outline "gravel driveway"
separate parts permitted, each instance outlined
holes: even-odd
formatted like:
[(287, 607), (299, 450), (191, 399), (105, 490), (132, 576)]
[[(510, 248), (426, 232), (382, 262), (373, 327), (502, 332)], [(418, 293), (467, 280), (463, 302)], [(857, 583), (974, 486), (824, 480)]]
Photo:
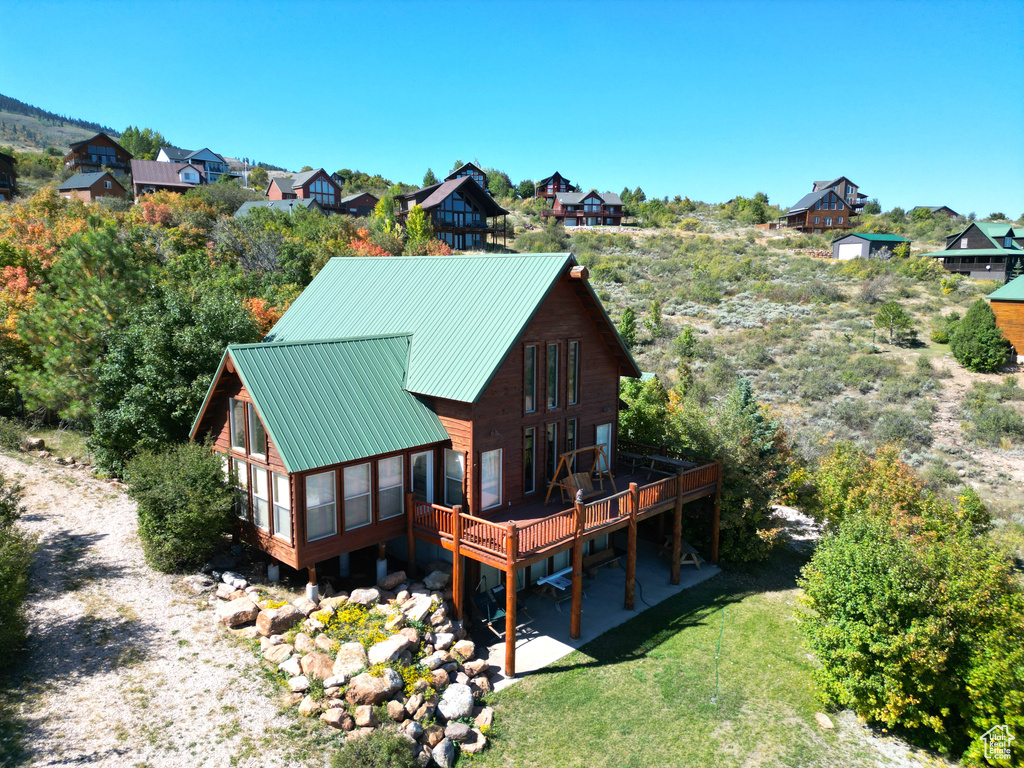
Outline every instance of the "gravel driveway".
[(135, 505), (121, 490), (78, 469), (68, 469), (43, 460), (0, 455), (0, 472), (24, 485), (26, 513), (20, 524), (39, 537), (39, 548), (32, 571), (32, 590), (27, 603), (30, 625), (29, 653), (15, 680), (24, 692), (18, 716), (25, 727), (24, 742), (29, 766), (81, 765), (174, 767), (195, 766), (270, 766), (287, 764), (267, 739), (268, 730), (289, 726), (257, 676), (252, 653), (228, 639), (215, 625), (205, 597), (194, 596), (175, 578), (147, 568), (136, 535)]

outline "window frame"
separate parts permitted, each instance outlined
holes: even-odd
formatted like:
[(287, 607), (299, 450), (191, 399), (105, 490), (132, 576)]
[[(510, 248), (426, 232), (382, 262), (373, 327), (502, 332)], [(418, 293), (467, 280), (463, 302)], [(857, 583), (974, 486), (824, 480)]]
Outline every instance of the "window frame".
[[(303, 476), (304, 502), (305, 543), (309, 544), (338, 535), (339, 530), (338, 521), (338, 480), (336, 470), (329, 470), (325, 472), (310, 473)], [(320, 510), (329, 507), (333, 508), (333, 514), (330, 516), (333, 530), (315, 538), (309, 538), (309, 514), (311, 510), (309, 502), (309, 481), (314, 478), (328, 475), (331, 479), (332, 501), (324, 504), (319, 504), (311, 509)]]
[[(247, 436), (246, 401), (233, 397), (229, 399), (229, 443), (231, 451), (243, 454), (247, 454)], [(236, 403), (242, 405), (243, 418), (241, 427), (242, 429), (242, 446), (235, 445), (236, 427), (237, 418), (236, 420), (235, 407)]]
[[(404, 484), (405, 480), (404, 469), (404, 455), (398, 454), (392, 456), (388, 456), (378, 459), (376, 463), (377, 485), (375, 494), (377, 503), (377, 519), (380, 521), (393, 519), (402, 515), (404, 511)], [(384, 516), (381, 495), (383, 491), (391, 491), (395, 488), (399, 488), (399, 503), (397, 512)], [(385, 462), (396, 462), (398, 467), (398, 483), (386, 486), (382, 485), (381, 479), (382, 475), (381, 466)]]
[[(443, 461), (444, 489), (443, 496), (445, 506), (456, 506), (449, 497), (448, 488), (448, 480), (459, 481), (460, 490), (459, 492), (461, 498), (457, 505), (465, 506), (465, 488), (466, 456), (464, 452), (446, 448), (444, 450)], [(449, 454), (460, 456), (461, 477), (456, 477), (448, 474), (448, 458)]]
[[(375, 520), (374, 499), (374, 479), (373, 466), (371, 462), (364, 462), (360, 463), (347, 465), (341, 468), (342, 482), (342, 530), (346, 533), (351, 530), (356, 530), (374, 524)], [(348, 518), (348, 509), (350, 500), (366, 499), (368, 513), (366, 522), (350, 526)], [(349, 481), (347, 475), (351, 470), (365, 469), (367, 491), (349, 496)]]
[[(238, 519), (251, 523), (251, 503), (249, 497), (250, 480), (249, 475), (249, 464), (247, 460), (231, 456), (230, 470), (232, 474), (232, 480), (236, 495), (235, 502), (236, 506), (235, 513)], [(245, 512), (241, 511), (239, 507), (243, 507)]]
[[(271, 504), (270, 473), (269, 468), (253, 465), (250, 471), (252, 501), (251, 506), (252, 511), (251, 522), (258, 529), (269, 533), (271, 529)], [(257, 510), (259, 506), (258, 501), (264, 501), (265, 525), (261, 525), (258, 521)], [(259, 472), (263, 472), (263, 480), (265, 485), (264, 496), (260, 496), (257, 491), (259, 484), (256, 479)]]
[[(559, 372), (560, 343), (556, 342), (548, 342), (546, 345), (545, 364), (545, 388), (546, 410), (550, 411), (555, 410), (559, 410)], [(552, 381), (552, 349), (554, 349), (554, 358), (553, 383)]]
[[(272, 498), (271, 503), (271, 519), (273, 536), (291, 544), (292, 540), (292, 517), (291, 488), (290, 477), (286, 474), (271, 472), (271, 485), (270, 490)], [(286, 536), (281, 534), (282, 527), (278, 523), (278, 509), (286, 510), (288, 524)], [(285, 501), (282, 503), (279, 499), (277, 484), (279, 478), (284, 480), (287, 492)]]
[(579, 375), (580, 363), (580, 340), (576, 339), (570, 339), (567, 344), (567, 358), (566, 363), (567, 385), (567, 406), (574, 406), (579, 404), (580, 400), (580, 379)]
[(558, 422), (550, 422), (545, 425), (545, 477), (547, 482), (551, 482), (558, 467)]
[[(524, 362), (523, 375), (524, 397), (523, 401), (524, 413), (535, 413), (537, 409), (537, 344), (532, 343), (524, 345)], [(530, 369), (532, 364), (532, 372)]]
[[(503, 502), (503, 483), (504, 477), (503, 454), (503, 449), (499, 448), (481, 452), (480, 457), (480, 499), (481, 509), (485, 510), (497, 508), (501, 506)], [(496, 453), (498, 464), (496, 501), (487, 505), (484, 504), (484, 466), (488, 456)]]
[[(246, 405), (246, 424), (249, 446), (248, 454), (261, 460), (266, 461), (267, 457), (268, 441), (266, 430), (253, 403), (249, 401)], [(254, 427), (257, 423), (263, 434), (263, 439), (262, 452), (258, 452), (253, 449), (254, 431)]]
[(536, 476), (536, 427), (528, 427), (524, 429), (523, 440), (523, 468), (524, 472), (523, 481), (523, 495), (535, 493), (537, 489)]

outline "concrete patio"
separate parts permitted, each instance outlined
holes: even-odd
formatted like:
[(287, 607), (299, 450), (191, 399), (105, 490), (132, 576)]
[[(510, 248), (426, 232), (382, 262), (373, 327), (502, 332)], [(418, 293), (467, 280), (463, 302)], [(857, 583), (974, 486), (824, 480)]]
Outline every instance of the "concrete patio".
[[(533, 623), (516, 631), (516, 678), (508, 679), (502, 674), (496, 678), (495, 689), (499, 690), (549, 665), (611, 629), (637, 616), (643, 611), (719, 573), (720, 568), (703, 562), (699, 570), (691, 565), (683, 565), (679, 586), (669, 584), (669, 563), (667, 557), (659, 556), (655, 545), (647, 541), (639, 541), (637, 551), (636, 582), (636, 609), (631, 611), (624, 609), (625, 572), (623, 567), (605, 566), (598, 571), (594, 580), (584, 578), (585, 597), (582, 602), (581, 637), (576, 640), (570, 639), (570, 605), (568, 601), (562, 603), (560, 612), (552, 600), (532, 593), (520, 602), (534, 619)], [(478, 653), (481, 658), (487, 658), (492, 665), (504, 671), (505, 644), (486, 628), (474, 634), (479, 646), (482, 640), (489, 644), (485, 652)]]

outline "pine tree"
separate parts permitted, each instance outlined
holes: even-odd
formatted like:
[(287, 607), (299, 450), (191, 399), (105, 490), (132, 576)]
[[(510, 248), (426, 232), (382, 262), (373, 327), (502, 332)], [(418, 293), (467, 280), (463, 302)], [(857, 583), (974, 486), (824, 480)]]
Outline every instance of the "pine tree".
[(636, 343), (636, 316), (635, 312), (631, 307), (627, 307), (623, 312), (619, 322), (618, 328), (619, 334), (628, 349), (632, 350)]
[(438, 183), (438, 180), (435, 175), (431, 168), (428, 168), (423, 178), (422, 186), (426, 187), (434, 185)]
[(950, 350), (959, 363), (969, 370), (976, 372), (996, 372), (1006, 363), (1010, 354), (1011, 345), (997, 326), (994, 312), (989, 304), (983, 299), (978, 299), (968, 310), (963, 319), (958, 322), (950, 337)]

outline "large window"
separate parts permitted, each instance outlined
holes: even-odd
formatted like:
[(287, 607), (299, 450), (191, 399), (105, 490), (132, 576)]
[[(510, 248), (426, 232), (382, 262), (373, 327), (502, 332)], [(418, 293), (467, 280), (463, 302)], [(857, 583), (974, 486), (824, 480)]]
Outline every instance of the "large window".
[(309, 542), (335, 535), (337, 531), (337, 521), (335, 475), (333, 471), (305, 476), (306, 537)]
[(546, 427), (546, 477), (549, 482), (553, 479), (557, 465), (557, 424), (548, 424)]
[(578, 379), (579, 365), (579, 342), (575, 341), (570, 341), (568, 345), (567, 375), (568, 379), (568, 404), (573, 405), (577, 404), (579, 399), (579, 383)]
[(597, 212), (601, 210), (602, 202), (600, 199), (594, 197), (585, 199), (583, 208), (585, 212)]
[(832, 224), (832, 218), (830, 217), (826, 217), (825, 221), (825, 225), (827, 226), (831, 226)]
[(266, 452), (266, 434), (262, 423), (253, 405), (250, 402), (247, 406), (249, 428), (250, 446), (249, 454), (265, 460)]
[(559, 348), (558, 344), (547, 344), (547, 357), (546, 361), (547, 369), (546, 391), (547, 405), (548, 409), (558, 408), (558, 360)]
[(481, 453), (481, 507), (485, 509), (500, 506), (502, 502), (502, 449), (498, 449)]
[(960, 249), (964, 249), (968, 248), (968, 242), (966, 238), (962, 238), (960, 241)]
[(525, 430), (524, 439), (523, 460), (524, 472), (524, 486), (523, 491), (525, 495), (535, 491), (535, 441), (536, 437), (534, 428), (529, 428)]
[(257, 466), (252, 466), (253, 522), (256, 526), (264, 530), (269, 530), (269, 475), (268, 470)]
[(289, 480), (286, 475), (273, 473), (273, 522), (274, 536), (289, 542), (291, 541), (291, 506)]
[(486, 218), (476, 204), (456, 191), (443, 200), (439, 206), (434, 208), (433, 215), (435, 223), (440, 225), (460, 228), (465, 227), (480, 228), (486, 226)]
[(378, 460), (378, 518), (382, 520), (402, 515), (403, 510), (403, 487), (404, 483), (403, 470), (403, 456), (397, 456)]
[(463, 485), (465, 456), (462, 452), (446, 449), (444, 462), (445, 476), (445, 504), (449, 506), (462, 505), (464, 501), (463, 496)]
[(248, 494), (248, 466), (246, 462), (236, 459), (232, 459), (232, 472), (234, 480), (235, 490), (235, 510), (238, 517), (244, 520), (248, 520), (249, 503)]
[(412, 491), (416, 498), (428, 502), (433, 502), (433, 482), (434, 478), (433, 467), (433, 453), (428, 451), (415, 454), (411, 457)]
[(229, 415), (231, 448), (243, 452), (245, 451), (245, 403), (240, 400), (232, 398), (230, 402)]
[(372, 523), (370, 463), (345, 467), (343, 476), (344, 488), (344, 526), (346, 531)]
[(537, 349), (535, 345), (527, 345), (524, 350), (524, 412), (529, 413), (536, 411), (536, 356)]
[(324, 178), (320, 177), (312, 182), (309, 187), (310, 193), (310, 197), (319, 203), (326, 206), (334, 206), (336, 202), (336, 188)]

